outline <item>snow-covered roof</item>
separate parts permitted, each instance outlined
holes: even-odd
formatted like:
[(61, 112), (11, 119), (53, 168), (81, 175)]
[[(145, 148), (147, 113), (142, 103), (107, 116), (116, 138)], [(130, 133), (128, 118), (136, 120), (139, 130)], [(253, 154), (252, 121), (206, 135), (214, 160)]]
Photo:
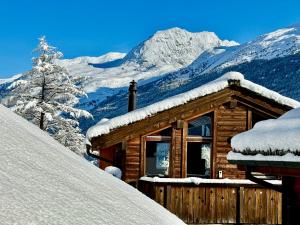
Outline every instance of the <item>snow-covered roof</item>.
[(184, 93), (173, 96), (161, 101), (155, 103), (151, 105), (144, 107), (114, 118), (107, 120), (101, 121), (92, 127), (87, 131), (86, 139), (86, 143), (89, 144), (92, 138), (95, 137), (110, 133), (110, 131), (116, 128), (120, 127), (139, 121), (163, 111), (170, 109), (177, 106), (181, 105), (198, 98), (207, 95), (217, 92), (226, 88), (229, 87), (228, 80), (239, 80), (241, 86), (250, 90), (258, 94), (273, 100), (281, 104), (289, 106), (295, 108), (300, 106), (299, 102), (290, 98), (285, 97), (274, 91), (268, 89), (245, 79), (241, 73), (237, 72), (228, 72), (221, 77), (213, 81), (199, 87), (191, 90)]
[(233, 137), (231, 141), (231, 145), (234, 150), (227, 155), (228, 160), (237, 161), (235, 160), (254, 161), (289, 162), (300, 163), (300, 144), (299, 140), (300, 134), (300, 107), (289, 111), (277, 119), (271, 119), (259, 122), (250, 130), (239, 134)]
[(13, 113), (8, 109), (0, 105), (0, 147), (1, 151), (0, 158), (0, 218), (1, 224), (86, 224), (114, 224), (121, 225), (128, 224), (132, 225), (185, 224), (174, 215), (129, 185), (94, 166), (61, 145), (40, 129)]

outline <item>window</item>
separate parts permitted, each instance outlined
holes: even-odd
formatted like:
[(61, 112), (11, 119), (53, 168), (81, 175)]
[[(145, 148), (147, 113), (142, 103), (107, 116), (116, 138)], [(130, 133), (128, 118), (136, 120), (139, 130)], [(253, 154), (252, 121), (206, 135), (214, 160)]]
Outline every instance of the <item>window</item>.
[(146, 175), (151, 176), (161, 176), (161, 177), (170, 175), (169, 174), (169, 162), (171, 143), (171, 127), (146, 137), (146, 161), (145, 159), (146, 167)]
[(189, 121), (188, 126), (187, 149), (187, 176), (205, 177), (209, 178), (211, 173), (211, 156), (212, 128), (212, 124), (211, 115), (206, 115), (208, 116), (203, 116), (191, 121)]
[(151, 141), (147, 141), (146, 146), (146, 174), (150, 176), (158, 175), (159, 176), (167, 176), (168, 174), (169, 164), (170, 146), (170, 142), (165, 142), (161, 141), (157, 142)]
[(189, 136), (193, 135), (205, 137), (210, 137), (211, 135), (211, 117), (207, 116), (204, 116), (189, 122), (188, 127), (188, 134)]

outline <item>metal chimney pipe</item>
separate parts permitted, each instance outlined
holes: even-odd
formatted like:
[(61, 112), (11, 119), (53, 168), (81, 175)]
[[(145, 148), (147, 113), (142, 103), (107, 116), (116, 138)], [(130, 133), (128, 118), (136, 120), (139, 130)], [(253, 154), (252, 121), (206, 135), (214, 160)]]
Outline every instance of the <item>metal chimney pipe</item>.
[(129, 90), (128, 105), (128, 112), (132, 111), (136, 109), (136, 100), (137, 88), (137, 84), (134, 80), (130, 82)]

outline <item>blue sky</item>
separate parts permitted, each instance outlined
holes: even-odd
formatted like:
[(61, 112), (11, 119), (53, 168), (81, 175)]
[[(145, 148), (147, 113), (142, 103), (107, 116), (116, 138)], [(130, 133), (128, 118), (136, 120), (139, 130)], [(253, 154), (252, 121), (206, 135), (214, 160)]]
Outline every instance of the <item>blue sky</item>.
[(200, 31), (214, 31), (219, 37), (237, 41), (241, 43), (251, 40), (258, 35), (300, 22), (300, 1), (294, 0), (215, 0), (108, 0), (46, 0), (42, 1), (32, 0), (0, 0), (0, 78), (7, 77), (31, 69), (32, 50), (37, 44), (37, 38), (42, 35), (46, 35), (49, 43), (59, 48), (64, 54), (66, 59), (82, 55), (97, 56), (112, 51), (128, 52), (133, 47), (157, 31), (173, 27), (181, 27), (193, 32)]

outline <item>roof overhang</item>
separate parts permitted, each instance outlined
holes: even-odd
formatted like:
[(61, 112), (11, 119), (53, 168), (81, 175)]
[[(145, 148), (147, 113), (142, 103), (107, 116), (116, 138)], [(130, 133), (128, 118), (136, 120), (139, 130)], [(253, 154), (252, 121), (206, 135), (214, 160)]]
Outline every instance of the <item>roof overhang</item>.
[[(260, 95), (246, 88), (239, 86), (232, 85), (217, 92), (208, 95), (202, 96), (187, 103), (174, 107), (138, 121), (119, 127), (106, 134), (92, 138), (90, 142), (93, 147), (104, 148), (109, 147), (122, 141), (136, 137), (140, 135), (144, 135), (152, 131), (154, 127), (157, 130), (167, 127), (172, 123), (179, 119), (181, 120), (185, 120), (196, 115), (206, 114), (212, 111), (220, 105), (233, 100), (237, 100), (239, 104), (241, 104), (270, 116), (272, 118), (276, 118), (292, 108), (291, 106), (284, 105)], [(186, 109), (193, 108), (193, 115)]]
[[(242, 170), (249, 170), (249, 169), (254, 172), (258, 172), (266, 174), (284, 176), (299, 176), (300, 178), (300, 160), (296, 159), (300, 156), (295, 156), (296, 158), (292, 161), (284, 160), (286, 159), (280, 160), (281, 159), (279, 158), (283, 156), (264, 156), (266, 157), (261, 156), (259, 160), (256, 160), (252, 158), (256, 156), (246, 156), (242, 157), (236, 158), (232, 157), (228, 157), (228, 159), (229, 163), (233, 164), (237, 164), (239, 169)], [(238, 153), (234, 153), (232, 154), (236, 154)]]

